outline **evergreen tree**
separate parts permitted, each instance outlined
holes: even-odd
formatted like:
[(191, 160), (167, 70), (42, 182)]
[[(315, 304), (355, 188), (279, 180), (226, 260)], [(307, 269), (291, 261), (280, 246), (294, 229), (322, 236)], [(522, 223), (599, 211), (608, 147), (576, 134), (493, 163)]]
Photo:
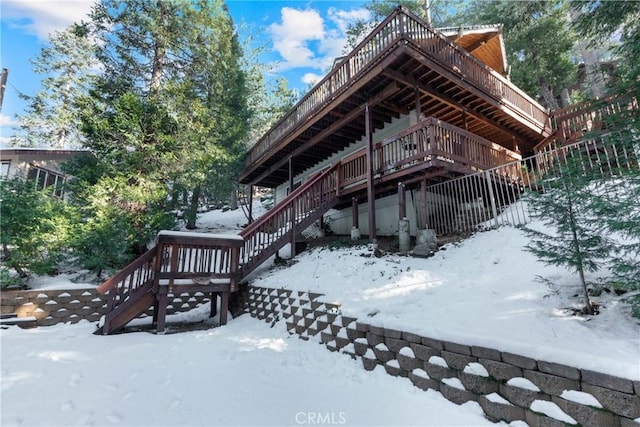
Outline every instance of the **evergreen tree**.
[(74, 24), (65, 30), (56, 32), (50, 37), (48, 45), (42, 48), (40, 54), (32, 62), (34, 72), (45, 76), (42, 80), (42, 87), (34, 96), (21, 95), (27, 102), (26, 113), (19, 117), (21, 124), (20, 131), (16, 136), (14, 143), (23, 146), (46, 146), (60, 148), (78, 148), (82, 143), (81, 122), (76, 104), (78, 98), (86, 95), (96, 72), (95, 46), (90, 36), (88, 24)]
[(594, 47), (607, 40), (614, 39), (618, 42), (614, 48), (614, 53), (620, 64), (620, 70), (619, 75), (622, 79), (618, 83), (618, 92), (635, 91), (638, 95), (640, 84), (640, 64), (637, 59), (640, 55), (640, 27), (638, 23), (640, 19), (640, 2), (632, 1), (618, 1), (583, 0), (571, 2), (571, 6), (578, 12), (579, 16), (575, 23), (575, 27), (580, 34), (590, 40)]
[(599, 215), (605, 208), (606, 202), (603, 198), (606, 187), (599, 174), (594, 170), (589, 170), (590, 163), (576, 150), (562, 155), (558, 158), (559, 164), (554, 173), (548, 172), (542, 180), (543, 191), (529, 193), (527, 200), (532, 205), (533, 217), (539, 219), (552, 233), (542, 231), (531, 226), (522, 227), (532, 241), (524, 248), (533, 253), (545, 264), (563, 267), (578, 274), (585, 304), (584, 313), (593, 314), (593, 308), (589, 298), (588, 283), (585, 274), (605, 267), (615, 247), (615, 243), (608, 235)]
[(534, 0), (515, 1), (511, 0), (475, 0), (468, 8), (461, 10), (457, 18), (467, 24), (485, 24), (490, 23), (503, 24), (504, 37), (508, 63), (511, 69), (510, 76), (514, 83), (534, 98), (542, 97), (550, 109), (559, 109), (558, 99), (562, 90), (575, 81), (577, 68), (571, 59), (571, 52), (576, 38), (570, 27), (568, 4), (562, 0), (552, 0), (548, 1)]
[(136, 0), (124, 3), (113, 0), (105, 0), (96, 7), (92, 15), (101, 41), (98, 56), (104, 65), (105, 72), (85, 104), (84, 116), (88, 147), (109, 164), (108, 177), (126, 176), (130, 186), (146, 188), (147, 201), (136, 201), (150, 208), (168, 211), (168, 193), (173, 194), (174, 208), (186, 209), (187, 227), (193, 228), (204, 185), (215, 175), (226, 189), (219, 189), (228, 197), (230, 185), (237, 172), (238, 159), (242, 153), (248, 115), (244, 73), (240, 67), (241, 51), (225, 4), (219, 0), (193, 2)]
[(26, 279), (30, 273), (41, 274), (49, 274), (54, 272), (58, 263), (63, 257), (68, 247), (68, 242), (75, 233), (74, 228), (77, 222), (74, 210), (64, 202), (42, 191), (37, 191), (33, 182), (29, 181), (25, 182), (20, 178), (15, 178), (10, 180), (0, 179), (0, 239), (4, 256), (3, 263), (7, 267), (15, 269), (21, 279)]

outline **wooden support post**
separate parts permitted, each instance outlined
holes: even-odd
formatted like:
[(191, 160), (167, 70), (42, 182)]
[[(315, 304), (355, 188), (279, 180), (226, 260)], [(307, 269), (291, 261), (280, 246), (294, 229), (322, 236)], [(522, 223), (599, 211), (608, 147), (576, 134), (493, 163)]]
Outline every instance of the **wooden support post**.
[(419, 89), (417, 86), (414, 88), (415, 92), (414, 93), (415, 103), (416, 123), (419, 123), (421, 120), (421, 112), (420, 93)]
[(422, 229), (428, 229), (428, 224), (427, 201), (427, 191), (426, 178), (421, 181), (421, 211)]
[(291, 212), (290, 235), (291, 254), (290, 257), (291, 258), (295, 257), (296, 253), (296, 234), (295, 230), (296, 222), (296, 204), (294, 200), (290, 212)]
[(375, 203), (374, 172), (373, 166), (374, 162), (373, 156), (374, 156), (372, 120), (370, 108), (368, 102), (365, 107), (365, 124), (367, 159), (367, 186), (368, 208), (368, 213), (369, 231), (368, 229), (369, 241), (372, 243), (377, 243), (376, 228)]
[(404, 183), (403, 185), (400, 181), (398, 184), (398, 190), (399, 212), (399, 220), (406, 218), (406, 193)]
[(219, 322), (220, 326), (225, 325), (226, 325), (228, 316), (229, 300), (229, 296), (230, 292), (226, 291), (225, 292), (221, 292), (221, 300), (220, 317)]
[(215, 316), (217, 314), (217, 310), (218, 292), (212, 292), (211, 295), (211, 302), (210, 313), (209, 317), (211, 318)]
[[(296, 210), (295, 201), (293, 201), (292, 206), (290, 211), (291, 215), (290, 222), (290, 243), (291, 249), (290, 258), (295, 257), (296, 251), (295, 245), (296, 243), (296, 235), (295, 231), (296, 219)], [(291, 155), (288, 162), (289, 176), (289, 194), (291, 194), (294, 190), (293, 159)]]
[(293, 167), (293, 156), (292, 158), (290, 155), (288, 164), (289, 178), (289, 194), (293, 192), (294, 188), (293, 189), (294, 184)]
[(359, 213), (358, 209), (359, 207), (358, 200), (356, 197), (352, 197), (352, 226), (357, 229), (359, 229)]
[(249, 197), (248, 216), (249, 216), (248, 221), (250, 225), (253, 221), (253, 212), (252, 208), (253, 202), (253, 185), (251, 184), (248, 186), (249, 190)]
[(166, 286), (161, 286), (159, 292), (156, 296), (157, 300), (157, 306), (158, 308), (157, 313), (156, 334), (164, 334), (165, 330), (166, 317), (167, 309), (168, 296), (167, 294), (168, 290)]

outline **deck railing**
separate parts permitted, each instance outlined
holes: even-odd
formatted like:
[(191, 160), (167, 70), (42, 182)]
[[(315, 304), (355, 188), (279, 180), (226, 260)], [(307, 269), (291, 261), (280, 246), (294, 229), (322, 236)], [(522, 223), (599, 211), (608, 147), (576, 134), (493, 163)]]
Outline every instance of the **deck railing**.
[[(156, 246), (151, 249), (97, 287), (97, 291), (103, 294), (108, 293), (105, 321), (103, 327), (103, 333), (111, 333), (112, 329), (111, 320), (129, 305), (137, 303), (145, 294), (152, 292), (157, 294), (159, 286), (168, 286), (168, 290), (176, 286), (182, 286), (181, 290), (188, 291), (189, 286), (196, 287), (204, 285), (223, 285), (233, 291), (237, 290), (239, 252), (244, 240), (238, 236), (216, 236), (207, 234), (162, 231), (158, 234)], [(149, 307), (142, 306), (141, 311)]]
[(374, 29), (375, 30), (335, 67), (249, 150), (245, 163), (247, 168), (257, 162), (280, 142), (284, 136), (299, 126), (347, 89), (352, 82), (387, 55), (396, 44), (403, 40), (411, 43), (442, 65), (496, 100), (505, 103), (516, 112), (529, 120), (542, 130), (546, 128), (548, 117), (547, 110), (499, 74), (405, 9), (399, 7)]
[[(449, 163), (457, 167), (472, 171), (489, 169), (521, 159), (520, 155), (499, 145), (482, 138), (469, 132), (434, 118), (429, 118), (375, 145), (373, 155), (374, 175), (381, 176), (397, 172), (410, 167), (425, 168), (429, 166), (424, 163), (439, 161)], [(340, 192), (362, 182), (366, 182), (367, 173), (366, 160), (366, 150), (362, 149), (341, 160), (339, 172)]]
[(219, 235), (190, 232), (161, 231), (158, 235), (156, 249), (158, 253), (158, 261), (155, 286), (167, 285), (170, 289), (175, 285), (222, 283), (230, 285), (230, 292), (237, 291), (238, 267), (240, 249), (244, 242), (240, 236), (234, 235)]
[(551, 122), (554, 132), (551, 137), (547, 138), (533, 149), (537, 152), (555, 144), (560, 145), (570, 144), (586, 138), (596, 136), (625, 126), (627, 119), (633, 115), (637, 116), (640, 110), (637, 96), (629, 94), (607, 96), (599, 100), (590, 100), (553, 111), (551, 115)]

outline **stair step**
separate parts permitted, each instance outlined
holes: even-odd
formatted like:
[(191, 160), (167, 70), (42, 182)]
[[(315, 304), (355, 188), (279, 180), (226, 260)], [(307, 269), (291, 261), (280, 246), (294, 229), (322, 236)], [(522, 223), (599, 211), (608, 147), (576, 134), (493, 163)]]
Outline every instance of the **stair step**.
[(15, 318), (17, 317), (17, 313), (8, 313), (4, 314), (0, 314), (0, 320), (5, 319), (10, 319)]

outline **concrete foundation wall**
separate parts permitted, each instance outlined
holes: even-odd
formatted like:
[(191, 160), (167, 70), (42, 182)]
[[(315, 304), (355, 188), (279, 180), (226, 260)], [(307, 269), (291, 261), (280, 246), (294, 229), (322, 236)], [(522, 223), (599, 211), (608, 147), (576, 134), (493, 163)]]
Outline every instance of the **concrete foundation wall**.
[[(249, 287), (244, 292), (244, 309), (253, 317), (269, 322), (285, 322), (290, 333), (298, 335), (301, 339), (321, 341), (329, 350), (341, 352), (361, 361), (365, 370), (383, 369), (390, 375), (404, 378), (423, 390), (434, 389), (453, 402), (459, 404), (469, 401), (477, 401), (490, 421), (525, 421), (531, 426), (562, 426), (566, 424), (539, 411), (542, 406), (554, 405), (582, 426), (639, 426), (634, 420), (640, 418), (640, 382), (515, 354), (494, 349), (450, 342), (417, 335), (410, 332), (378, 327), (341, 314), (339, 305), (323, 302), (320, 294), (269, 288)], [(569, 400), (565, 390), (590, 394), (603, 406), (599, 408)]]

